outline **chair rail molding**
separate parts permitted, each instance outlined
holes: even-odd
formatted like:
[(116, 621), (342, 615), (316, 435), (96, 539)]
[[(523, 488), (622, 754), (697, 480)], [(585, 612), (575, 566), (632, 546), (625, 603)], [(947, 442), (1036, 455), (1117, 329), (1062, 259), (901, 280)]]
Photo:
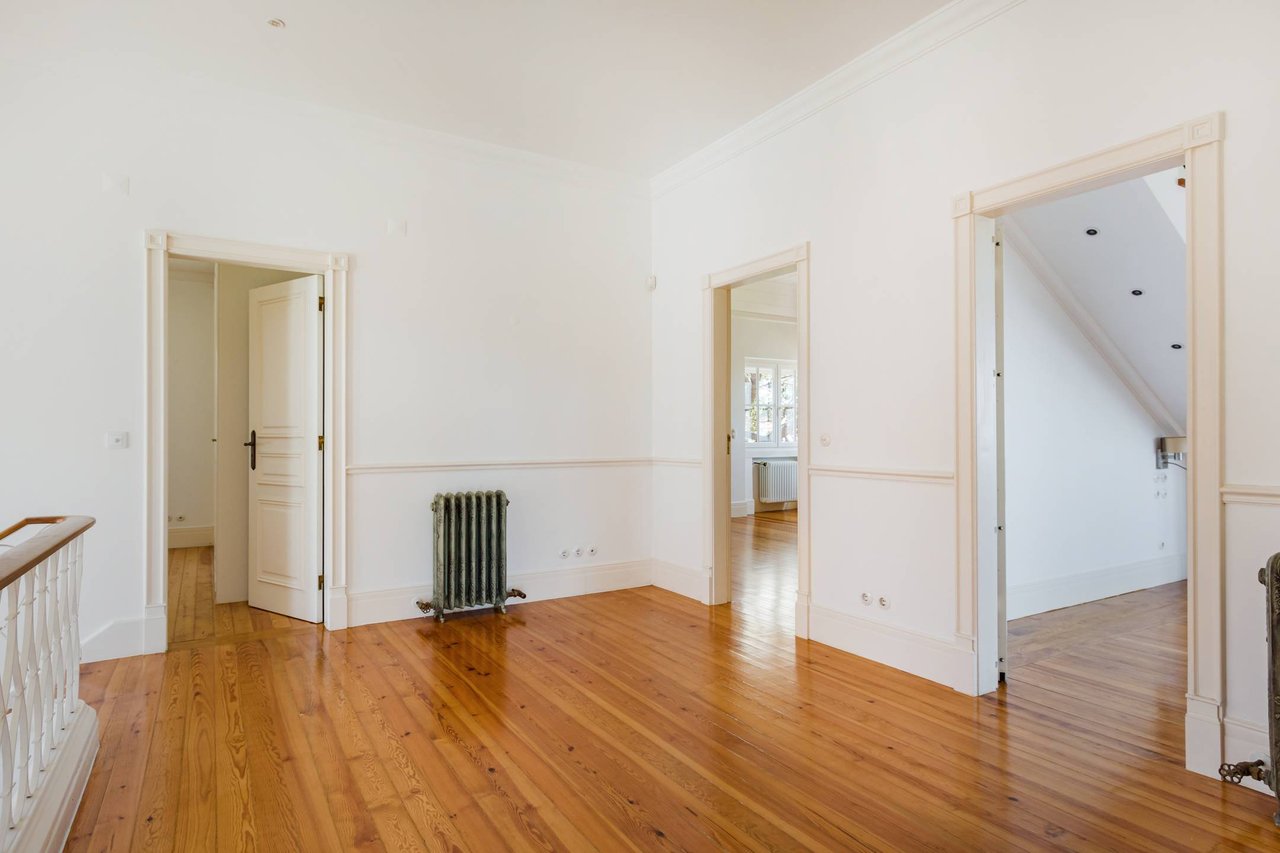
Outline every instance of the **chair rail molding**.
[(1226, 484), (1219, 490), (1223, 504), (1253, 504), (1280, 505), (1280, 486), (1268, 486), (1233, 484)]
[(615, 458), (492, 460), (442, 462), (364, 463), (348, 465), (346, 471), (350, 475), (475, 470), (553, 469), (590, 468), (647, 467), (654, 463), (651, 457), (619, 457)]
[(859, 479), (886, 480), (914, 483), (920, 483), (951, 486), (955, 480), (955, 475), (951, 472), (904, 469), (889, 469), (819, 465), (811, 465), (809, 471), (810, 477), (841, 477)]

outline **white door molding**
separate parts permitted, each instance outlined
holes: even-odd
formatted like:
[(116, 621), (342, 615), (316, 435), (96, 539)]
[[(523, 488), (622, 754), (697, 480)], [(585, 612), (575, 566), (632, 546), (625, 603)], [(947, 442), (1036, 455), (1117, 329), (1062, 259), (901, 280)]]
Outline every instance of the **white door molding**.
[[(797, 280), (797, 326), (799, 394), (798, 411), (800, 441), (797, 447), (797, 543), (798, 573), (794, 623), (797, 637), (809, 637), (810, 609), (810, 494), (809, 467), (811, 440), (810, 427), (809, 267), (810, 245), (804, 244), (707, 276), (704, 292), (703, 427), (703, 521), (704, 565), (708, 570), (707, 604), (719, 604), (731, 601), (731, 572), (729, 548), (730, 498), (730, 461), (723, 445), (732, 420), (729, 405), (729, 382), (733, 381), (728, 346), (730, 311), (729, 291), (736, 286), (795, 267)], [(716, 383), (717, 373), (724, 374), (725, 383)]]
[(146, 407), (144, 432), (146, 487), (144, 526), (146, 570), (145, 575), (145, 607), (149, 626), (154, 622), (155, 630), (146, 630), (143, 652), (163, 652), (167, 647), (165, 610), (167, 605), (167, 496), (166, 469), (168, 445), (166, 419), (166, 311), (169, 258), (174, 257), (283, 270), (322, 276), (324, 301), (324, 398), (323, 425), (325, 440), (323, 468), (322, 553), (325, 581), (324, 622), (331, 631), (348, 627), (346, 592), (346, 415), (346, 298), (350, 258), (345, 254), (267, 246), (240, 241), (176, 234), (162, 230), (150, 230), (145, 235), (147, 336), (146, 349)]
[(1222, 168), (1223, 116), (1218, 112), (1164, 131), (992, 187), (958, 196), (953, 205), (956, 289), (957, 584), (956, 636), (974, 642), (973, 692), (980, 695), (995, 688), (997, 675), (994, 510), (979, 499), (978, 445), (981, 439), (978, 383), (995, 380), (976, 375), (977, 228), (980, 219), (991, 219), (1019, 208), (1094, 189), (1179, 164), (1187, 167), (1187, 248), (1189, 356), (1188, 591), (1188, 713), (1186, 718), (1187, 768), (1213, 776), (1222, 758), (1222, 709), (1224, 697), (1222, 447), (1222, 267), (1223, 221)]

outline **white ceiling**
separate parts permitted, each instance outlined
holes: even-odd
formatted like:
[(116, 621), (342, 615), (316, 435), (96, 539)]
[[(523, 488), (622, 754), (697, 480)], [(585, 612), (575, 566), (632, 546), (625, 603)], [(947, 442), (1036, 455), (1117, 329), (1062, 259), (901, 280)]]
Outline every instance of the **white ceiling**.
[(733, 288), (730, 292), (731, 308), (733, 312), (789, 318), (797, 318), (797, 273), (793, 270), (753, 281)]
[[(348, 0), (226, 0), (192, 3), (169, 0), (123, 0), (117, 3), (52, 0), (4, 12), (6, 35), (55, 62), (60, 51), (100, 50), (158, 61), (176, 71), (291, 98), (347, 109), (479, 140), (649, 177), (681, 160), (944, 5), (944, 0), (411, 0)], [(267, 26), (271, 17), (285, 20), (283, 30)]]
[[(1185, 190), (1176, 186), (1182, 167), (1020, 211), (1008, 216), (1031, 242), (1070, 291), (1179, 424), (1185, 425), (1187, 402), (1187, 349), (1172, 350), (1171, 344), (1186, 344), (1186, 307), (1185, 240), (1173, 221), (1185, 222)], [(1090, 227), (1099, 230), (1095, 237), (1085, 233)], [(1143, 290), (1141, 297), (1130, 294), (1133, 289)]]

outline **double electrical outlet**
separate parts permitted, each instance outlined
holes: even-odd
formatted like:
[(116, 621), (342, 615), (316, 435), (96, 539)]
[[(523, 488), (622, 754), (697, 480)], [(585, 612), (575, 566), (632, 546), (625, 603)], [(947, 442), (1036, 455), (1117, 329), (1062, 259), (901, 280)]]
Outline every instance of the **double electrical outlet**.
[(584, 556), (596, 556), (597, 552), (597, 548), (594, 545), (590, 546), (578, 546), (574, 548), (563, 548), (558, 555), (563, 559), (568, 559), (571, 555), (580, 558)]
[(873, 602), (881, 609), (890, 609), (890, 601), (888, 597), (883, 595), (874, 598), (870, 593), (865, 592), (861, 594), (861, 601), (864, 606), (871, 606)]

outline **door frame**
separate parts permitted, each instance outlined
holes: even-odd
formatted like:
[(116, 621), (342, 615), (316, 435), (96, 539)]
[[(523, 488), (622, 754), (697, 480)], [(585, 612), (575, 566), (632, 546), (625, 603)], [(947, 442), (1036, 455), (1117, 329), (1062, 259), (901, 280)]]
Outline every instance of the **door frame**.
[(708, 275), (704, 284), (703, 433), (703, 536), (704, 564), (708, 572), (707, 604), (715, 605), (730, 602), (732, 580), (730, 559), (731, 477), (730, 455), (721, 449), (733, 422), (729, 406), (732, 373), (730, 348), (731, 342), (730, 289), (747, 281), (795, 267), (797, 275), (797, 356), (799, 438), (797, 450), (797, 543), (798, 571), (795, 610), (795, 636), (809, 637), (810, 607), (810, 501), (809, 466), (811, 439), (810, 433), (809, 270), (810, 246), (808, 242), (766, 257)]
[(998, 677), (998, 599), (994, 492), (979, 485), (993, 474), (978, 464), (981, 443), (992, 440), (980, 400), (991, 397), (982, 386), (994, 378), (977, 376), (977, 238), (989, 221), (1019, 208), (1069, 196), (1181, 164), (1187, 171), (1188, 423), (1190, 447), (1187, 477), (1188, 553), (1188, 671), (1185, 731), (1187, 768), (1213, 776), (1222, 759), (1222, 717), (1225, 694), (1224, 637), (1224, 596), (1222, 367), (1223, 361), (1223, 115), (1216, 112), (1152, 135), (994, 186), (957, 196), (953, 204), (956, 290), (957, 635), (974, 644), (973, 692), (978, 695), (996, 689)]
[(322, 465), (321, 550), (325, 590), (323, 599), (324, 625), (329, 631), (347, 628), (345, 537), (346, 479), (344, 475), (346, 455), (346, 296), (350, 257), (346, 254), (261, 245), (247, 242), (178, 234), (163, 230), (148, 230), (145, 235), (146, 269), (146, 407), (143, 440), (146, 464), (144, 528), (145, 557), (144, 652), (164, 652), (167, 648), (167, 471), (168, 441), (166, 412), (168, 260), (173, 257), (297, 272), (301, 275), (321, 275), (324, 300), (323, 406), (322, 423), (325, 439)]

